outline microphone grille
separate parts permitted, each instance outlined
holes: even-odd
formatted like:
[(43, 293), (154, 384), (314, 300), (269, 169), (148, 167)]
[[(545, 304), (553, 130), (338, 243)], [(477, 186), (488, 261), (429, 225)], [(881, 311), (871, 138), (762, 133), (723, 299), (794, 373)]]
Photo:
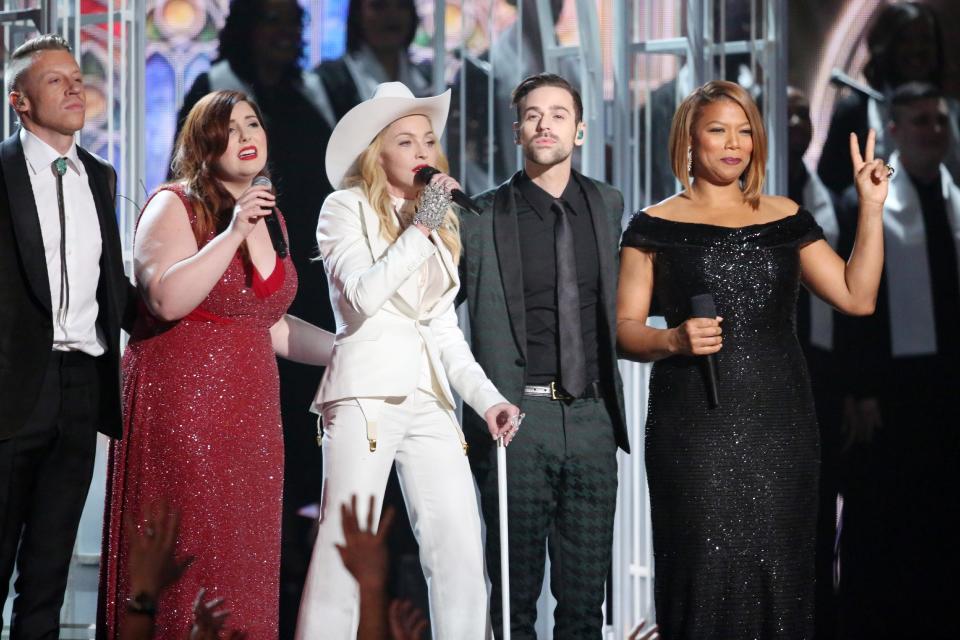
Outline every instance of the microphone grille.
[(424, 165), (418, 169), (415, 176), (417, 181), (424, 185), (428, 184), (433, 176), (440, 171), (430, 165)]
[(717, 316), (715, 304), (711, 294), (707, 293), (703, 294), (695, 295), (690, 298), (691, 313), (691, 317), (700, 318), (714, 318)]
[(264, 186), (272, 189), (272, 183), (269, 177), (262, 175), (257, 175), (254, 179), (251, 186)]

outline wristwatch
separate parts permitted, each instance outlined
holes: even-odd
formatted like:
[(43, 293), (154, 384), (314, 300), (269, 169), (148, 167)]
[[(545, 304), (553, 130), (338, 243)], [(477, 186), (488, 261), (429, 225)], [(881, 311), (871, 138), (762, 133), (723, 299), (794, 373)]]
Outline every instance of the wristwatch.
[(139, 614), (154, 617), (157, 612), (157, 604), (155, 598), (147, 593), (142, 591), (126, 599), (127, 609), (129, 613)]

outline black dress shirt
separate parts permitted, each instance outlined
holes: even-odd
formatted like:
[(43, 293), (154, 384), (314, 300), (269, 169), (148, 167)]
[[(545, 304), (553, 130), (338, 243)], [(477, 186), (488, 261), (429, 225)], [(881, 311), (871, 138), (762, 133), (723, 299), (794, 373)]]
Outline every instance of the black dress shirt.
[[(526, 384), (545, 385), (558, 379), (560, 367), (557, 297), (555, 232), (556, 214), (550, 209), (555, 199), (536, 184), (524, 173), (516, 183), (515, 192), (521, 254), (527, 336)], [(575, 236), (577, 270), (587, 382), (598, 380), (598, 337), (600, 278), (596, 238), (586, 197), (577, 179), (572, 176), (560, 198), (568, 209)]]

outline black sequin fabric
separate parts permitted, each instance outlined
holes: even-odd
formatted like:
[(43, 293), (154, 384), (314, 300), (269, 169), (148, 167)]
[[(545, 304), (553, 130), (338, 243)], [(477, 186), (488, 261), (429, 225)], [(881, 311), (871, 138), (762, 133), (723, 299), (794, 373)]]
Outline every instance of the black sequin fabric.
[(824, 236), (809, 212), (802, 210), (795, 215), (772, 222), (736, 228), (670, 221), (636, 213), (624, 235), (622, 245), (654, 252), (655, 296), (670, 328), (690, 317), (690, 296), (712, 293), (723, 328), (723, 349), (715, 356), (719, 380), (720, 407), (708, 408), (701, 358), (673, 356), (654, 363), (650, 381), (650, 400), (646, 431), (646, 459), (654, 535), (656, 617), (664, 640), (804, 639), (812, 636), (814, 580), (814, 544), (818, 473), (818, 432), (806, 365), (796, 336), (795, 315), (800, 276), (799, 248)]

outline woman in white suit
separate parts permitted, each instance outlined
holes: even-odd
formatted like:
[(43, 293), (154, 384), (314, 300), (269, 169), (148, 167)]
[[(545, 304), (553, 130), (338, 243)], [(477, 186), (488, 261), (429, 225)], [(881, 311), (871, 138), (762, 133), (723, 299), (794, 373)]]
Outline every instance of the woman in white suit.
[(362, 522), (372, 494), (378, 519), (388, 473), (395, 462), (429, 589), (433, 636), (466, 640), (488, 636), (486, 585), (478, 504), (451, 389), (487, 419), (491, 436), (512, 438), (518, 409), (503, 398), (476, 362), (457, 323), (454, 302), (459, 286), (457, 263), (461, 251), (458, 220), (450, 206), (449, 190), (460, 186), (446, 174), (437, 174), (425, 189), (415, 182), (415, 171), (423, 165), (446, 166), (438, 144), (447, 118), (451, 92), (418, 100), (402, 83), (383, 83), (372, 98), (351, 109), (336, 126), (327, 149), (326, 168), (330, 182), (343, 188), (327, 197), (319, 216), (317, 241), (328, 279), (337, 328), (333, 354), (315, 399), (314, 410), (321, 414), (324, 482), (321, 521), (299, 614), (297, 640), (356, 638), (358, 622), (358, 587), (342, 562), (335, 545), (343, 543), (340, 507), (356, 494)]

